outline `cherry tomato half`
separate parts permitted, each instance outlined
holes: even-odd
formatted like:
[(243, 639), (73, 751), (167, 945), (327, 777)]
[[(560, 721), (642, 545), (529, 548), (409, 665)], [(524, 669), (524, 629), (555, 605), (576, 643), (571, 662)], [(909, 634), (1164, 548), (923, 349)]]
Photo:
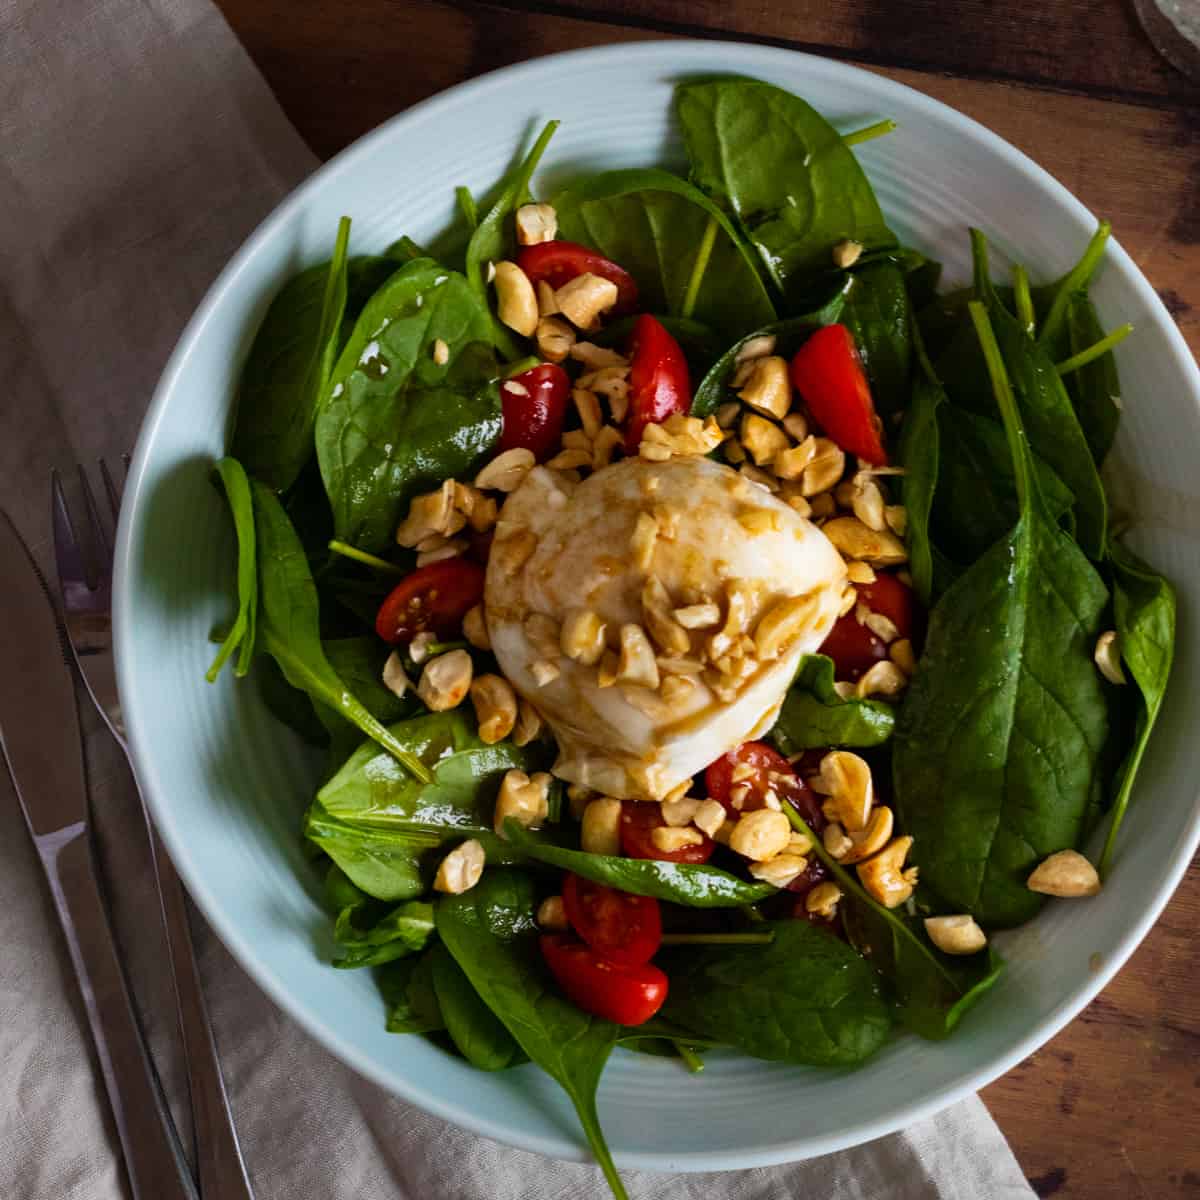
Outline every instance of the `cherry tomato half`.
[(568, 873), (564, 880), (562, 895), (567, 918), (575, 932), (593, 949), (617, 961), (634, 964), (649, 962), (660, 947), (662, 935), (661, 915), (658, 901), (651, 897), (636, 896)]
[(517, 257), (517, 264), (534, 285), (543, 280), (556, 290), (579, 275), (590, 273), (609, 280), (618, 287), (618, 302), (611, 311), (612, 316), (628, 315), (637, 309), (638, 289), (632, 276), (617, 264), (596, 252), (576, 243), (564, 240), (554, 240), (522, 248)]
[(667, 998), (669, 982), (664, 972), (650, 963), (636, 964), (624, 963), (602, 954), (568, 935), (545, 934), (540, 937), (541, 952), (550, 970), (567, 997), (582, 1010), (626, 1026), (641, 1025), (657, 1013)]
[(431, 631), (443, 638), (458, 636), (465, 613), (482, 601), (485, 571), (481, 564), (462, 558), (452, 558), (419, 567), (399, 583), (383, 602), (376, 619), (376, 631), (383, 640), (392, 644), (409, 642), (420, 632)]
[[(818, 651), (834, 661), (836, 679), (855, 682), (876, 663), (888, 658), (888, 645), (866, 625), (857, 620), (856, 608), (838, 619)], [(871, 610), (885, 616), (895, 624), (900, 637), (911, 638), (915, 626), (913, 592), (893, 574), (878, 572), (874, 583), (867, 585), (855, 585), (859, 600)]]
[(661, 422), (674, 413), (687, 413), (692, 401), (689, 373), (686, 359), (679, 345), (662, 324), (649, 314), (642, 314), (634, 325), (627, 352), (631, 362), (629, 377), (629, 409), (625, 424), (625, 452), (636, 455), (646, 424)]
[[(821, 818), (820, 805), (815, 795), (786, 758), (765, 742), (747, 742), (719, 758), (706, 769), (705, 780), (708, 795), (722, 804), (733, 816), (764, 807), (767, 791), (773, 791), (781, 801), (789, 802), (810, 825)], [(740, 808), (734, 807), (731, 791), (739, 784), (749, 785)], [(740, 777), (734, 782), (735, 773)]]
[(661, 850), (653, 843), (653, 833), (655, 829), (666, 826), (658, 804), (640, 801), (626, 801), (622, 805), (620, 836), (622, 848), (628, 857), (697, 864), (707, 861), (713, 853), (715, 843), (702, 833), (703, 842), (672, 851)]
[(876, 413), (869, 386), (852, 334), (844, 325), (835, 324), (816, 330), (793, 356), (790, 371), (792, 384), (801, 395), (813, 417), (829, 437), (843, 449), (874, 465), (885, 465), (888, 459), (881, 440), (882, 425)]
[(542, 363), (501, 383), (502, 416), (501, 451), (517, 448), (528, 448), (539, 461), (544, 461), (558, 452), (571, 386), (569, 377), (563, 367), (550, 363)]

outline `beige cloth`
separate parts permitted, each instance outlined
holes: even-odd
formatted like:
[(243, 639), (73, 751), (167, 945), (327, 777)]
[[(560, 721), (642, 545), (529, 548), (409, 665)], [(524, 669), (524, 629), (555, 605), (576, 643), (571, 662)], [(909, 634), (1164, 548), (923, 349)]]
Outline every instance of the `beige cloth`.
[[(227, 257), (286, 192), (316, 165), (217, 12), (204, 0), (0, 0), (0, 419), (0, 499), (44, 561), (48, 546), (48, 469), (128, 450), (160, 369), (187, 317)], [(255, 1187), (262, 1200), (456, 1197), (465, 1200), (605, 1196), (604, 1185), (594, 1167), (552, 1162), (467, 1134), (392, 1098), (339, 1064), (270, 1003), (198, 921), (204, 974), (233, 1103)], [(62, 938), (7, 778), (0, 778), (0, 1196), (5, 1200), (107, 1200), (125, 1195), (122, 1171)], [(628, 1175), (630, 1196), (677, 1200), (699, 1196), (747, 1200), (794, 1196), (839, 1200), (943, 1198), (1017, 1200), (1032, 1196), (1008, 1147), (978, 1099), (971, 1099), (901, 1134), (806, 1164), (717, 1176)], [(140, 1009), (180, 1121), (188, 1119), (174, 1029), (174, 1013), (143, 836), (126, 769), (94, 718), (84, 711), (102, 857)]]

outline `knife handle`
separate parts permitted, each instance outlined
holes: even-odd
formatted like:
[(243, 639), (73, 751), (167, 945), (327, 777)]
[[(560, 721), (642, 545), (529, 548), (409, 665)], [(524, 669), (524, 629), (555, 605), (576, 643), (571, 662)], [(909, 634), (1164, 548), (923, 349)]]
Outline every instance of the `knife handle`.
[(254, 1200), (233, 1122), (194, 951), (183, 886), (151, 820), (147, 815), (176, 997), (187, 1068), (197, 1147), (197, 1162), (201, 1195), (208, 1200)]
[(83, 822), (37, 838), (38, 849), (67, 942), (124, 1156), (134, 1200), (198, 1200), (197, 1191), (136, 1020), (96, 872), (90, 838)]

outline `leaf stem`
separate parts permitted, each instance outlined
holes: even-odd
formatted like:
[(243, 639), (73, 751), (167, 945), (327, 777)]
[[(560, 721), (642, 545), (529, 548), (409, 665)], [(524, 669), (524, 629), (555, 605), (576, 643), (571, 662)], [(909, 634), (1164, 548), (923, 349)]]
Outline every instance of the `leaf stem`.
[(677, 945), (681, 946), (696, 945), (769, 945), (774, 939), (774, 932), (757, 933), (753, 932), (732, 932), (725, 933), (663, 934), (662, 945), (666, 946)]
[(425, 648), (425, 660), (450, 651), (460, 649), (465, 649), (469, 646), (467, 642), (460, 640), (455, 641), (435, 642), (429, 643)]
[(1024, 267), (1020, 263), (1013, 266), (1013, 284), (1017, 319), (1030, 337), (1035, 336), (1036, 320), (1028, 276)]
[(893, 132), (897, 127), (897, 123), (889, 118), (850, 133), (842, 135), (842, 141), (847, 146), (852, 146), (870, 141)]
[(474, 198), (469, 188), (465, 186), (460, 186), (455, 189), (456, 200), (462, 215), (472, 233), (478, 226), (478, 212)]
[(1102, 258), (1111, 230), (1111, 224), (1105, 220), (1100, 222), (1081, 259), (1060, 283), (1038, 338), (1040, 344), (1052, 343), (1065, 316), (1072, 294), (1084, 289)]
[(1132, 323), (1125, 323), (1112, 331), (1106, 337), (1056, 365), (1056, 371), (1061, 376), (1079, 369), (1106, 354), (1127, 337), (1133, 330)]
[(692, 1047), (675, 1039), (673, 1043), (677, 1052), (691, 1074), (698, 1074), (703, 1072), (705, 1064), (701, 1058)]
[(335, 539), (328, 542), (328, 549), (341, 556), (364, 564), (378, 570), (397, 575), (402, 575), (406, 574), (403, 568), (384, 559), (344, 542)]
[(710, 215), (701, 239), (681, 307), (680, 314), (685, 319), (691, 317), (697, 301), (700, 287), (710, 259), (718, 228), (718, 222), (716, 216)]

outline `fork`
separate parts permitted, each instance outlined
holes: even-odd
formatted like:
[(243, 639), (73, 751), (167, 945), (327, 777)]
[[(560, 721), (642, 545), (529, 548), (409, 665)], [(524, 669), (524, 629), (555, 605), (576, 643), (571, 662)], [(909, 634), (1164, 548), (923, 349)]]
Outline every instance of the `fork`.
[[(195, 956), (183, 886), (164, 847), (139, 789), (139, 797), (150, 841), (184, 1050), (194, 1126), (197, 1169), (202, 1200), (254, 1200), (233, 1121)], [(56, 561), (66, 627), (71, 649), (91, 700), (129, 761), (129, 753), (116, 684), (112, 647), (111, 597), (113, 546), (84, 466), (77, 467), (84, 503), (84, 522), (95, 568), (89, 579), (82, 539), (78, 536), (58, 473), (52, 474), (52, 517)], [(120, 507), (121, 486), (104, 459), (97, 464), (114, 527)], [(129, 458), (123, 455), (123, 468), (128, 469)]]

